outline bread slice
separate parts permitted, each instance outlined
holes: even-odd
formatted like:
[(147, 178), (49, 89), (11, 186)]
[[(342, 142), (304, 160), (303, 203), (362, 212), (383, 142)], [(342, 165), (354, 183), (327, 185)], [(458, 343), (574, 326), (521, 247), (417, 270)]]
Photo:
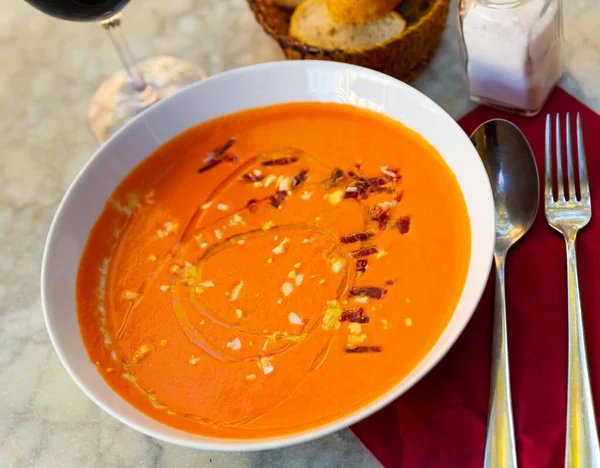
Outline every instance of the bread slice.
[(307, 45), (327, 49), (340, 49), (344, 50), (365, 49), (383, 45), (399, 36), (406, 27), (406, 21), (396, 12), (389, 12), (379, 19), (365, 23), (343, 23), (334, 21), (329, 15), (325, 0), (305, 0), (293, 13), (290, 26), (290, 34)]
[(362, 23), (372, 21), (383, 17), (387, 14), (393, 11), (396, 6), (400, 3), (400, 0), (326, 0), (326, 4), (331, 18), (336, 21), (347, 23)]
[(275, 4), (285, 8), (289, 8), (291, 9), (295, 8), (301, 4), (304, 0), (272, 0)]

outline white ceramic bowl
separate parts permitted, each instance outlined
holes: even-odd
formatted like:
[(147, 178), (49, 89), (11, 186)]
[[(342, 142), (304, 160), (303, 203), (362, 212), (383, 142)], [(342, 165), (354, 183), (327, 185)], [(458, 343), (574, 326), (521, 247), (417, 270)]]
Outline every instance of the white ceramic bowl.
[[(79, 174), (62, 200), (49, 232), (43, 258), (41, 285), (42, 302), (47, 328), (55, 349), (65, 368), (77, 384), (97, 405), (122, 422), (152, 437), (181, 445), (205, 449), (238, 451), (275, 448), (316, 438), (348, 426), (382, 408), (409, 389), (443, 357), (467, 324), (482, 294), (491, 265), (494, 236), (494, 214), (492, 193), (484, 167), (468, 137), (450, 116), (432, 101), (410, 86), (380, 73), (350, 65), (313, 61), (288, 61), (253, 66), (221, 74), (200, 82), (153, 106), (127, 125), (99, 149)], [(76, 311), (75, 288), (79, 261), (91, 229), (109, 197), (118, 184), (137, 164), (165, 142), (190, 127), (212, 118), (244, 109), (292, 101), (324, 101), (350, 104), (385, 114), (421, 134), (436, 148), (457, 177), (467, 204), (472, 230), (471, 258), (466, 283), (456, 310), (439, 340), (414, 370), (386, 394), (359, 410), (328, 424), (290, 436), (252, 440), (232, 440), (203, 437), (174, 429), (155, 421), (138, 411), (119, 396), (108, 386), (89, 359), (81, 337)]]

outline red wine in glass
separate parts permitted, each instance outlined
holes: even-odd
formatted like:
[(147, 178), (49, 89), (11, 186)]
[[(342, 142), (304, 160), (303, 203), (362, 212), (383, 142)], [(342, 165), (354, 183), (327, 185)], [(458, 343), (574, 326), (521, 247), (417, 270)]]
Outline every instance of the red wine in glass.
[(62, 19), (73, 21), (102, 21), (107, 19), (119, 12), (131, 0), (25, 0), (30, 4), (41, 11), (49, 15)]
[(131, 0), (24, 0), (29, 4), (46, 14), (69, 21), (98, 21), (108, 33), (117, 50), (123, 64), (123, 69), (106, 78), (92, 97), (88, 112), (88, 122), (93, 134), (99, 142), (103, 142), (129, 120), (159, 100), (205, 77), (204, 72), (195, 65), (169, 56), (158, 56), (136, 63), (121, 30), (121, 11)]

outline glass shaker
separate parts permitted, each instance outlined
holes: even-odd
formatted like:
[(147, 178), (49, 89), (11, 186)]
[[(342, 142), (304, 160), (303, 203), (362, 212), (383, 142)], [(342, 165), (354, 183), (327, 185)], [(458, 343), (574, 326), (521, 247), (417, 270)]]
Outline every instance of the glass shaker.
[(538, 115), (563, 73), (562, 30), (562, 0), (460, 0), (458, 11), (458, 24), (459, 40), (466, 84), (471, 101), (528, 116)]

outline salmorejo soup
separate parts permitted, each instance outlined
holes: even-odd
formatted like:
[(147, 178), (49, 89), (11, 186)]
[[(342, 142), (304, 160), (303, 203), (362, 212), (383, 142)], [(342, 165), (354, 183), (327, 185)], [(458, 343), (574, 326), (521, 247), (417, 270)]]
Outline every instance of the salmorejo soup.
[(169, 426), (208, 436), (245, 439), (290, 434), (322, 425), (361, 408), (396, 385), (427, 353), (445, 329), (463, 289), (468, 267), (471, 231), (466, 206), (456, 178), (436, 151), (420, 136), (387, 117), (350, 106), (330, 103), (291, 103), (239, 112), (193, 127), (167, 143), (133, 170), (114, 192), (92, 230), (80, 264), (77, 283), (78, 314), (84, 343), (99, 372), (115, 391), (140, 411)]

